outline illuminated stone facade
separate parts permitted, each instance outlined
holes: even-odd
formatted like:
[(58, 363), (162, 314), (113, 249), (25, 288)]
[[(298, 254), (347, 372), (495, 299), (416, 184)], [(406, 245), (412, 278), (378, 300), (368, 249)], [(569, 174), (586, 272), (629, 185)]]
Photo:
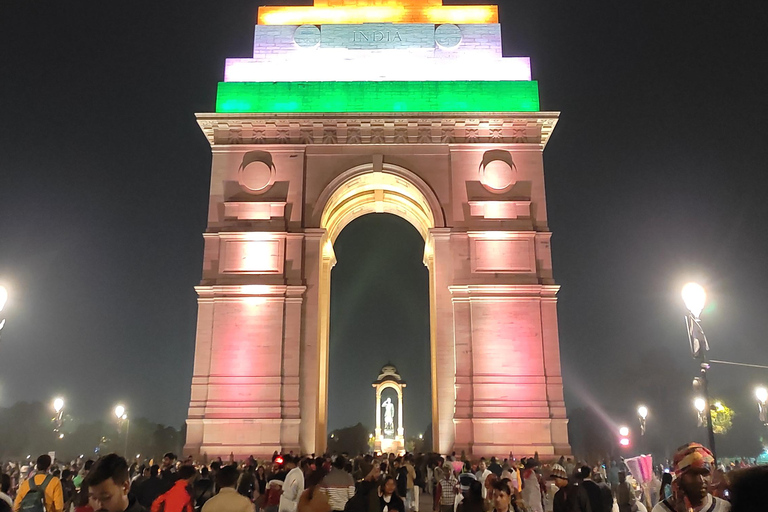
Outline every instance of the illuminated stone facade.
[[(212, 147), (213, 159), (202, 280), (197, 289), (199, 306), (196, 353), (185, 451), (210, 457), (266, 455), (278, 450), (320, 454), (326, 441), (330, 284), (334, 242), (345, 225), (364, 214), (390, 212), (411, 222), (425, 239), (424, 262), (430, 272), (432, 408), (434, 448), (443, 453), (463, 450), (474, 455), (550, 455), (570, 452), (560, 367), (556, 303), (545, 198), (542, 153), (557, 121), (557, 113), (539, 112), (537, 87), (526, 58), (503, 58), (495, 7), (478, 6), (462, 11), (462, 25), (445, 25), (446, 8), (436, 0), (318, 0), (314, 8), (261, 8), (253, 60), (242, 65), (228, 60), (226, 81), (220, 85), (216, 114), (198, 114), (198, 121)], [(451, 75), (474, 52), (497, 66), (471, 77)], [(342, 64), (338, 82), (330, 71), (339, 62), (363, 63), (369, 57), (377, 62), (399, 62), (400, 71)], [(374, 21), (388, 25), (388, 36), (359, 35), (372, 28), (356, 24), (382, 7)], [(282, 26), (271, 14), (300, 15), (300, 25)], [(480, 97), (494, 88), (514, 92), (515, 110), (503, 94)], [(419, 62), (435, 74), (414, 77), (401, 69), (419, 70)], [(448, 83), (473, 81), (458, 95)], [(439, 106), (426, 113), (418, 108), (433, 99)], [(294, 62), (310, 62), (313, 66), (285, 71)], [(328, 96), (322, 99), (306, 84), (314, 84)], [(376, 87), (388, 88), (386, 96), (375, 96)], [(283, 82), (286, 87), (261, 88)]]

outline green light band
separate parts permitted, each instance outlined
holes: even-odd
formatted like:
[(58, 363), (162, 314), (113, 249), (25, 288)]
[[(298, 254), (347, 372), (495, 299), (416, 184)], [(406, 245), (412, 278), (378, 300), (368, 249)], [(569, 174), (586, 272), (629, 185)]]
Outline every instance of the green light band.
[(534, 112), (539, 110), (538, 85), (536, 81), (403, 81), (399, 82), (220, 82), (218, 88), (216, 111), (220, 113), (284, 113), (288, 112), (311, 113), (382, 112)]

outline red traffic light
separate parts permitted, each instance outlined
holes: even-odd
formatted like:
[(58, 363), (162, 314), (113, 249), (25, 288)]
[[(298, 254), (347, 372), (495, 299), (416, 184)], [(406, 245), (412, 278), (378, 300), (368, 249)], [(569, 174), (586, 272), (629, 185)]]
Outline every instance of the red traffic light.
[(630, 445), (630, 441), (628, 438), (624, 437), (620, 439), (620, 445), (624, 447), (628, 447)]
[(283, 457), (281, 456), (277, 456), (274, 460), (275, 463), (279, 465), (282, 465), (284, 461)]

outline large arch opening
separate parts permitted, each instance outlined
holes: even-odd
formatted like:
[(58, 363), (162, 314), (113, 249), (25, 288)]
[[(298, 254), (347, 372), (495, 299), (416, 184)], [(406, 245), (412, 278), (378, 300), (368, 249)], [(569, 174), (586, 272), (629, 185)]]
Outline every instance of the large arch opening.
[[(361, 446), (363, 441), (359, 436), (373, 434), (377, 437), (388, 433), (377, 431), (376, 411), (382, 412), (372, 384), (386, 364), (393, 364), (407, 384), (404, 399), (385, 382), (385, 395), (395, 403), (397, 410), (397, 425), (404, 428), (404, 441), (419, 438), (431, 422), (431, 397), (429, 331), (429, 273), (423, 262), (424, 240), (412, 225), (398, 216), (382, 213), (362, 216), (349, 223), (333, 244), (337, 262), (331, 273), (331, 294), (329, 352), (328, 431), (332, 431), (362, 423), (366, 428), (365, 433), (356, 429), (345, 433), (359, 441), (354, 446)], [(351, 439), (326, 439), (331, 450), (352, 446)]]
[(431, 231), (437, 227), (445, 227), (444, 218), (435, 194), (418, 176), (401, 167), (379, 162), (378, 166), (371, 164), (358, 167), (341, 174), (322, 193), (317, 204), (321, 207), (320, 226), (325, 232), (319, 271), (318, 328), (319, 367), (318, 372), (318, 400), (315, 441), (318, 452), (325, 451), (328, 426), (328, 401), (331, 286), (331, 272), (337, 261), (334, 249), (334, 244), (343, 230), (356, 219), (371, 213), (387, 213), (400, 217), (412, 225), (424, 241), (423, 263), (428, 271), (429, 300), (430, 380), (432, 437), (434, 443), (439, 437), (438, 430), (436, 366), (436, 313), (434, 275), (434, 243)]

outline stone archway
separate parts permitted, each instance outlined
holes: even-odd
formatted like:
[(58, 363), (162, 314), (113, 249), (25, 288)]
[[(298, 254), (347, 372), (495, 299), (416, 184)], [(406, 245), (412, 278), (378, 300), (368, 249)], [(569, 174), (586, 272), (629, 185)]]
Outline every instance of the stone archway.
[[(433, 439), (439, 439), (440, 423), (438, 400), (443, 395), (445, 404), (451, 404), (454, 398), (451, 368), (438, 368), (436, 355), (438, 350), (438, 336), (436, 322), (436, 293), (433, 277), (435, 266), (434, 236), (445, 224), (444, 217), (438, 198), (425, 182), (414, 173), (400, 166), (383, 163), (383, 159), (377, 158), (370, 164), (360, 165), (342, 173), (327, 186), (320, 195), (314, 213), (320, 212), (320, 251), (317, 312), (307, 311), (308, 316), (317, 315), (318, 335), (318, 370), (316, 376), (311, 374), (312, 368), (307, 369), (307, 381), (317, 381), (317, 401), (315, 433), (315, 446), (320, 453), (325, 450), (327, 426), (328, 393), (330, 293), (331, 271), (336, 262), (332, 244), (346, 225), (364, 215), (375, 213), (389, 213), (399, 216), (413, 225), (425, 240), (424, 264), (429, 270), (431, 382)], [(447, 349), (452, 352), (452, 346)]]
[[(556, 305), (558, 288), (553, 276), (544, 186), (543, 151), (557, 115), (552, 113), (460, 114), (339, 114), (333, 120), (325, 114), (199, 114), (198, 119), (212, 146), (213, 160), (202, 279), (198, 288), (198, 327), (185, 451), (210, 457), (269, 455), (274, 451), (323, 452), (326, 438), (330, 273), (334, 263), (333, 242), (350, 220), (369, 213), (390, 212), (412, 223), (425, 240), (424, 262), (429, 272), (433, 439), (435, 450), (444, 453), (463, 451), (477, 456), (569, 453), (560, 363)], [(441, 139), (440, 132), (468, 131), (472, 125), (481, 134), (475, 139)], [(496, 124), (500, 134), (523, 126), (528, 138), (491, 138)], [(242, 135), (263, 131), (271, 136), (258, 144)], [(322, 134), (346, 133), (345, 143)]]

